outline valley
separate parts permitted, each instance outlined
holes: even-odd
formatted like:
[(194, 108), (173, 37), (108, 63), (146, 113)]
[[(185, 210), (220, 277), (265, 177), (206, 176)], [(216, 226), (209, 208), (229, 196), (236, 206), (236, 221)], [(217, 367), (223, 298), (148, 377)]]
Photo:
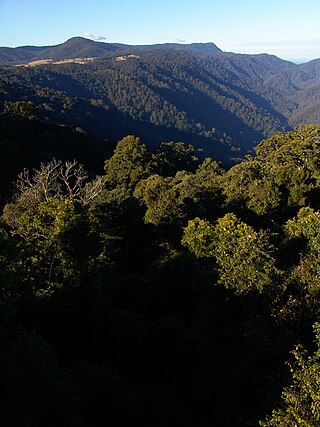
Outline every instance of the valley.
[[(0, 107), (6, 101), (32, 101), (36, 106), (41, 117), (50, 121), (81, 128), (90, 135), (115, 141), (129, 133), (138, 134), (149, 147), (157, 147), (162, 141), (177, 140), (192, 144), (206, 155), (211, 155), (226, 164), (237, 162), (247, 154), (254, 153), (254, 147), (263, 139), (271, 136), (278, 132), (291, 130), (298, 124), (320, 122), (320, 61), (297, 65), (267, 54), (253, 55), (236, 54), (223, 52), (212, 43), (181, 45), (175, 44), (147, 46), (132, 46), (116, 44), (99, 43), (80, 38), (74, 38), (58, 46), (18, 48), (4, 52), (0, 47), (0, 76)], [(19, 67), (9, 64), (20, 65), (17, 56), (22, 63), (37, 66)]]

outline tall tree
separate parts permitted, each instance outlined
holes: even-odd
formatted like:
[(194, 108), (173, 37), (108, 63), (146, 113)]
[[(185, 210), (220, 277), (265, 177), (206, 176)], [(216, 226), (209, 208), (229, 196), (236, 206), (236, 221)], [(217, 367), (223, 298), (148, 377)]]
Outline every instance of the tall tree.
[(123, 187), (129, 191), (132, 192), (137, 184), (141, 179), (145, 178), (150, 174), (151, 162), (151, 157), (145, 145), (141, 143), (140, 138), (130, 135), (129, 135), (118, 142), (113, 154), (112, 157), (105, 162), (105, 178), (107, 185), (111, 188), (116, 188)]

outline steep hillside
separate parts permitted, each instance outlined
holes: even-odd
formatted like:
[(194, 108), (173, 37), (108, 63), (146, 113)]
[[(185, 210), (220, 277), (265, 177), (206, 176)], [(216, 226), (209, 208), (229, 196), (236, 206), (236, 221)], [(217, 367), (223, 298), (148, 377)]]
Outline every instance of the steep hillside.
[(31, 47), (14, 49), (15, 55), (25, 52), (33, 59), (58, 59), (94, 57), (95, 61), (85, 64), (48, 64), (30, 68), (3, 65), (0, 69), (0, 101), (30, 100), (34, 102), (41, 116), (51, 121), (80, 127), (90, 134), (100, 137), (115, 140), (129, 133), (139, 134), (149, 146), (155, 146), (165, 140), (181, 140), (194, 145), (220, 160), (236, 160), (251, 151), (259, 141), (280, 131), (286, 131), (301, 123), (320, 123), (320, 61), (297, 65), (267, 54), (257, 55), (246, 55), (221, 52), (213, 43), (184, 45), (174, 44), (147, 46), (129, 46), (117, 44), (98, 43), (82, 38), (76, 37), (59, 46), (35, 49)]

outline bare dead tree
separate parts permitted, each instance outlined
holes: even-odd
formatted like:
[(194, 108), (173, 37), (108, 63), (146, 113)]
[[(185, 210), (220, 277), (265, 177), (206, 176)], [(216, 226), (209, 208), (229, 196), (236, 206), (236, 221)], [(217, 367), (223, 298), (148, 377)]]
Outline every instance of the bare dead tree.
[(15, 202), (19, 202), (19, 205), (23, 208), (31, 207), (33, 205), (38, 205), (39, 203), (48, 201), (50, 197), (58, 194), (66, 196), (73, 200), (77, 200), (84, 204), (88, 204), (92, 200), (101, 192), (104, 186), (104, 180), (101, 176), (88, 183), (88, 176), (82, 165), (77, 163), (77, 161), (65, 162), (54, 159), (46, 164), (41, 164), (39, 169), (34, 169), (32, 174), (25, 168), (18, 176), (16, 184)]
[(59, 177), (64, 187), (64, 192), (71, 198), (79, 198), (83, 191), (83, 188), (88, 178), (88, 176), (82, 165), (77, 163), (75, 160), (71, 162), (67, 162), (60, 167), (59, 172)]
[(50, 163), (46, 164), (41, 163), (39, 170), (34, 169), (32, 176), (30, 176), (30, 170), (24, 169), (18, 176), (16, 184), (16, 190), (15, 199), (19, 199), (20, 204), (28, 206), (35, 205), (43, 201), (48, 201), (53, 194), (59, 194), (61, 189), (61, 185), (59, 181), (60, 170), (62, 166), (62, 161), (53, 159)]
[(105, 181), (104, 177), (98, 176), (96, 179), (86, 184), (83, 188), (81, 195), (81, 201), (83, 205), (87, 205), (99, 195), (105, 187)]

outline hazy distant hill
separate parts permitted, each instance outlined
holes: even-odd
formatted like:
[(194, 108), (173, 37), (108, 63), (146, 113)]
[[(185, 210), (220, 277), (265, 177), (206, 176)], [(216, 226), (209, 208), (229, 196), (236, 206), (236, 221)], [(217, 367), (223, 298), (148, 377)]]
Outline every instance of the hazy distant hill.
[[(75, 37), (60, 45), (49, 47), (0, 48), (0, 62), (7, 63), (0, 68), (0, 101), (31, 100), (36, 104), (41, 115), (51, 121), (82, 127), (89, 134), (115, 140), (129, 133), (137, 133), (150, 146), (155, 146), (165, 140), (180, 140), (191, 143), (221, 160), (242, 157), (261, 140), (279, 131), (285, 131), (300, 123), (320, 123), (320, 59), (305, 64), (297, 65), (267, 54), (253, 55), (225, 53), (212, 43), (196, 44), (170, 44), (146, 46), (133, 46), (95, 42), (79, 37)], [(93, 57), (98, 59), (86, 64), (65, 63), (60, 65), (48, 64), (30, 68), (8, 66), (8, 64), (50, 59), (54, 61), (66, 59)]]
[(108, 52), (120, 49), (120, 44), (119, 46), (111, 44), (101, 43), (96, 43), (91, 40), (79, 37), (74, 37), (64, 43), (54, 46), (37, 47), (33, 46), (25, 46), (14, 48), (0, 47), (0, 64), (20, 64), (26, 62), (36, 61), (45, 59), (58, 60), (83, 57), (100, 57), (104, 55)]
[(171, 43), (152, 45), (131, 46), (122, 44), (112, 43), (97, 42), (81, 37), (74, 37), (59, 45), (43, 47), (29, 46), (25, 46), (14, 48), (0, 47), (0, 64), (15, 64), (25, 62), (47, 59), (58, 60), (83, 57), (104, 57), (107, 53), (121, 50), (125, 50), (133, 48), (136, 50), (143, 51), (153, 49), (170, 49), (186, 51), (193, 51), (213, 53), (222, 52), (214, 43), (199, 43), (185, 44)]

